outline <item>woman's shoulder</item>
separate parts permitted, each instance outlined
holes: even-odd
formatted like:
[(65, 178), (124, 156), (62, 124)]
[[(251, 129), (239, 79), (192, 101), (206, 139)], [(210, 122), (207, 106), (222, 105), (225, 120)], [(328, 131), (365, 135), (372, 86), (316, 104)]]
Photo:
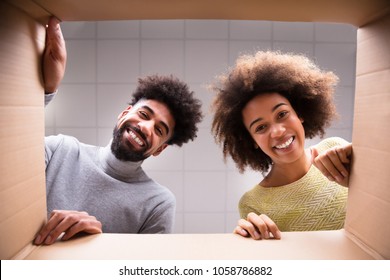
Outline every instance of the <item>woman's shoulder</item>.
[(337, 146), (347, 145), (349, 142), (344, 139), (340, 137), (330, 137), (324, 139), (317, 144), (315, 146), (320, 153), (327, 150)]
[(256, 193), (259, 186), (259, 184), (254, 185), (251, 189), (250, 189), (243, 193), (243, 194), (240, 199), (240, 202), (249, 201), (247, 200), (252, 200)]

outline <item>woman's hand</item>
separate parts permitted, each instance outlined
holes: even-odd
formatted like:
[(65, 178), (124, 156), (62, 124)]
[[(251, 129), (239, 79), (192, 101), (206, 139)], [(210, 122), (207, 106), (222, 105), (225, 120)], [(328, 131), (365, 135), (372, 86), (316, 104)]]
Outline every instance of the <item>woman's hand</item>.
[(313, 164), (331, 181), (335, 181), (343, 186), (348, 187), (349, 178), (350, 160), (352, 153), (352, 144), (351, 143), (341, 146), (337, 146), (324, 152), (319, 154), (318, 150), (314, 147), (311, 148)]
[(277, 226), (268, 216), (264, 214), (258, 215), (252, 212), (247, 215), (247, 219), (240, 219), (237, 226), (232, 233), (238, 234), (245, 237), (251, 237), (256, 240), (261, 239), (267, 239), (271, 238), (280, 239), (281, 237), (281, 233)]

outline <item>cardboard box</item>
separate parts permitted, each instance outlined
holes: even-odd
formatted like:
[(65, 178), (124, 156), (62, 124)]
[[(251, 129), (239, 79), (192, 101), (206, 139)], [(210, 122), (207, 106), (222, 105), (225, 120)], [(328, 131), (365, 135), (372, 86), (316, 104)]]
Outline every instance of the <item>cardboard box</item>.
[[(292, 1), (286, 0), (263, 1), (239, 0), (192, 1), (176, 0), (147, 0), (139, 1), (117, 0), (113, 6), (112, 1), (76, 0), (10, 0), (0, 2), (0, 64), (0, 116), (1, 181), (0, 190), (0, 259), (218, 259), (390, 259), (390, 171), (390, 146), (386, 143), (390, 135), (389, 115), (390, 91), (390, 2), (385, 0), (331, 0), (323, 1), (301, 0)], [(231, 19), (293, 21), (313, 21), (350, 23), (358, 27), (357, 64), (354, 126), (353, 131), (354, 156), (345, 229), (336, 231), (300, 232), (284, 233), (282, 240), (270, 240), (259, 242), (230, 234), (191, 234), (153, 235), (103, 234), (83, 237), (49, 246), (32, 246), (33, 238), (46, 219), (43, 136), (44, 138), (44, 125), (43, 91), (40, 60), (44, 48), (45, 32), (44, 25), (50, 15), (54, 15), (64, 21), (79, 20), (162, 19)], [(133, 249), (123, 250), (123, 244)]]

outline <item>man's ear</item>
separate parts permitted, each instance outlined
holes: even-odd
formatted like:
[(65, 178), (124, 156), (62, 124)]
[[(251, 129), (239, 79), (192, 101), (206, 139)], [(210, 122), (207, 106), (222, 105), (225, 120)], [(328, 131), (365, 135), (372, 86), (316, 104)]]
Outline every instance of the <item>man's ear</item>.
[(129, 110), (133, 107), (131, 105), (128, 107), (118, 115), (118, 121), (120, 119), (129, 113)]
[(155, 156), (157, 156), (169, 145), (165, 143), (161, 145), (152, 155)]

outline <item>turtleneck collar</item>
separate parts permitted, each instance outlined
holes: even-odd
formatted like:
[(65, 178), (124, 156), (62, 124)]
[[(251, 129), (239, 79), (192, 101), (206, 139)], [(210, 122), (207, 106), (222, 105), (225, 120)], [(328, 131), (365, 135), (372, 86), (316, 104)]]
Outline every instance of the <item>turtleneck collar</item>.
[(142, 169), (141, 165), (143, 161), (136, 162), (126, 161), (122, 161), (118, 159), (114, 155), (111, 150), (111, 145), (112, 139), (109, 144), (105, 147), (100, 148), (99, 153), (99, 160), (103, 169), (105, 173), (119, 180), (127, 182), (138, 182), (148, 180), (149, 178)]

